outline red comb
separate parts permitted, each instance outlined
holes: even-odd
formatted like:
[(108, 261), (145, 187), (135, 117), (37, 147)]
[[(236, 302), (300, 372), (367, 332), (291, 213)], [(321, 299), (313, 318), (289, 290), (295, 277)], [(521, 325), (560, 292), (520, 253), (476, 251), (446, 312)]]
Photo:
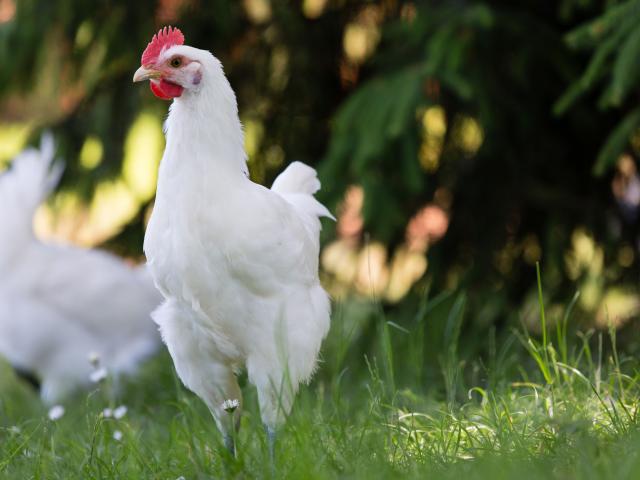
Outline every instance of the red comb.
[(141, 63), (143, 65), (148, 65), (155, 62), (161, 53), (163, 49), (176, 45), (184, 45), (184, 37), (181, 31), (177, 28), (169, 26), (162, 29), (155, 35), (142, 54)]

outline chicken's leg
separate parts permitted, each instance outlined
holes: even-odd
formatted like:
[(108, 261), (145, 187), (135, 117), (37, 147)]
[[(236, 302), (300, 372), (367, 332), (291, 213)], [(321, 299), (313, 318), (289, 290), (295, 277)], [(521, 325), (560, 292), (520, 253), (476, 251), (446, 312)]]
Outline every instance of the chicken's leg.
[(177, 374), (185, 385), (205, 402), (214, 418), (217, 426), (223, 437), (225, 446), (235, 456), (235, 434), (238, 428), (242, 405), (241, 391), (229, 360), (222, 356), (219, 352), (202, 341), (202, 331), (199, 326), (199, 315), (188, 307), (172, 301), (167, 301), (152, 315), (160, 327), (162, 335), (172, 357)]
[(249, 379), (256, 386), (262, 419), (267, 437), (270, 457), (273, 465), (275, 456), (275, 445), (277, 428), (281, 425), (291, 409), (295, 393), (294, 388), (286, 375), (286, 370), (276, 363), (263, 361), (257, 358), (250, 358), (247, 363)]
[(270, 457), (272, 465), (274, 465), (275, 459), (275, 449), (276, 433), (276, 429), (265, 424), (264, 426), (267, 437), (269, 452)]

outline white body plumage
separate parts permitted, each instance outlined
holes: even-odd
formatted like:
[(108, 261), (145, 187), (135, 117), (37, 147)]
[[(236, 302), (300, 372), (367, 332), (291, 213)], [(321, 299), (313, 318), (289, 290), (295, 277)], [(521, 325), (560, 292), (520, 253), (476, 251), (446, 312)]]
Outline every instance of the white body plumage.
[(108, 253), (69, 246), (42, 243), (33, 235), (32, 220), (35, 209), (56, 184), (61, 173), (60, 165), (53, 166), (53, 140), (45, 136), (40, 150), (28, 149), (15, 159), (11, 169), (0, 176), (0, 353), (16, 367), (31, 372), (42, 381), (42, 399), (49, 403), (58, 402), (78, 387), (88, 386), (92, 368), (88, 358), (91, 353), (97, 354), (102, 365), (114, 374), (134, 372), (140, 361), (155, 352), (160, 343), (160, 338), (149, 314), (161, 301), (145, 268), (130, 268), (120, 259)]
[(254, 183), (247, 178), (242, 128), (239, 121), (235, 96), (217, 59), (208, 52), (185, 46), (174, 46), (163, 53), (164, 57), (183, 55), (202, 64), (202, 81), (173, 102), (166, 125), (167, 144), (160, 168), (156, 202), (145, 239), (145, 250), (155, 282), (167, 300), (154, 314), (183, 383), (206, 402), (224, 435), (228, 428), (222, 403), (227, 399), (242, 399), (234, 372), (246, 365), (249, 380), (257, 387), (263, 422), (274, 429), (289, 411), (299, 384), (309, 379), (315, 368), (321, 343), (329, 330), (330, 302), (318, 279), (320, 216), (332, 216), (312, 195), (320, 188), (314, 169), (298, 162), (291, 164), (276, 180), (271, 190)]

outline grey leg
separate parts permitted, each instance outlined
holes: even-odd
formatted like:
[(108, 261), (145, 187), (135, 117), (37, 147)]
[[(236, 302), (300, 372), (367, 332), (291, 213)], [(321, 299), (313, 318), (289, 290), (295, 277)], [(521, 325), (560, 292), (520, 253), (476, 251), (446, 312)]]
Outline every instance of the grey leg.
[(273, 466), (275, 459), (275, 448), (276, 434), (276, 430), (266, 425), (264, 425), (267, 436), (268, 443), (270, 458)]
[(231, 455), (231, 456), (235, 458), (236, 454), (235, 441), (233, 435), (229, 434), (225, 434), (224, 437), (224, 442), (225, 446)]

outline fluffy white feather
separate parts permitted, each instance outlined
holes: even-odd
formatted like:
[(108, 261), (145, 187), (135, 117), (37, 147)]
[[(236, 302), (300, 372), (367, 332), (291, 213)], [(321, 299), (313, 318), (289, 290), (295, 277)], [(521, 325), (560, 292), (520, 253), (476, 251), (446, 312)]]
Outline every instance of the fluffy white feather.
[(26, 149), (13, 161), (12, 168), (0, 176), (0, 353), (16, 367), (34, 373), (42, 382), (42, 398), (49, 403), (58, 401), (77, 388), (88, 384), (91, 367), (88, 358), (90, 353), (99, 354), (102, 365), (115, 374), (133, 372), (140, 361), (155, 351), (160, 342), (156, 327), (150, 318), (150, 312), (161, 302), (145, 267), (130, 268), (120, 259), (108, 253), (69, 246), (42, 243), (35, 238), (32, 228), (33, 214), (38, 206), (56, 184), (62, 172), (62, 165), (53, 165), (54, 149), (52, 138), (44, 136), (40, 150)]
[[(246, 174), (246, 158), (235, 96), (218, 60), (209, 52), (186, 46), (174, 46), (163, 51), (157, 63), (159, 69), (177, 55), (184, 59), (185, 69), (169, 78), (184, 87), (184, 93), (172, 103), (165, 127), (167, 142), (160, 168), (156, 202), (145, 239), (145, 250), (154, 279), (166, 300), (154, 314), (182, 382), (207, 403), (223, 435), (228, 433), (229, 425), (222, 403), (227, 399), (242, 399), (234, 371), (246, 366), (249, 379), (257, 388), (263, 421), (273, 431), (291, 409), (299, 384), (309, 380), (315, 368), (322, 340), (328, 332), (330, 320), (330, 300), (319, 283), (318, 270), (320, 216), (333, 217), (312, 195), (321, 187), (314, 169), (299, 162), (292, 163), (276, 180), (271, 190), (250, 181)], [(135, 80), (150, 77), (149, 70), (144, 67), (136, 74)], [(233, 413), (238, 420), (241, 407)]]

